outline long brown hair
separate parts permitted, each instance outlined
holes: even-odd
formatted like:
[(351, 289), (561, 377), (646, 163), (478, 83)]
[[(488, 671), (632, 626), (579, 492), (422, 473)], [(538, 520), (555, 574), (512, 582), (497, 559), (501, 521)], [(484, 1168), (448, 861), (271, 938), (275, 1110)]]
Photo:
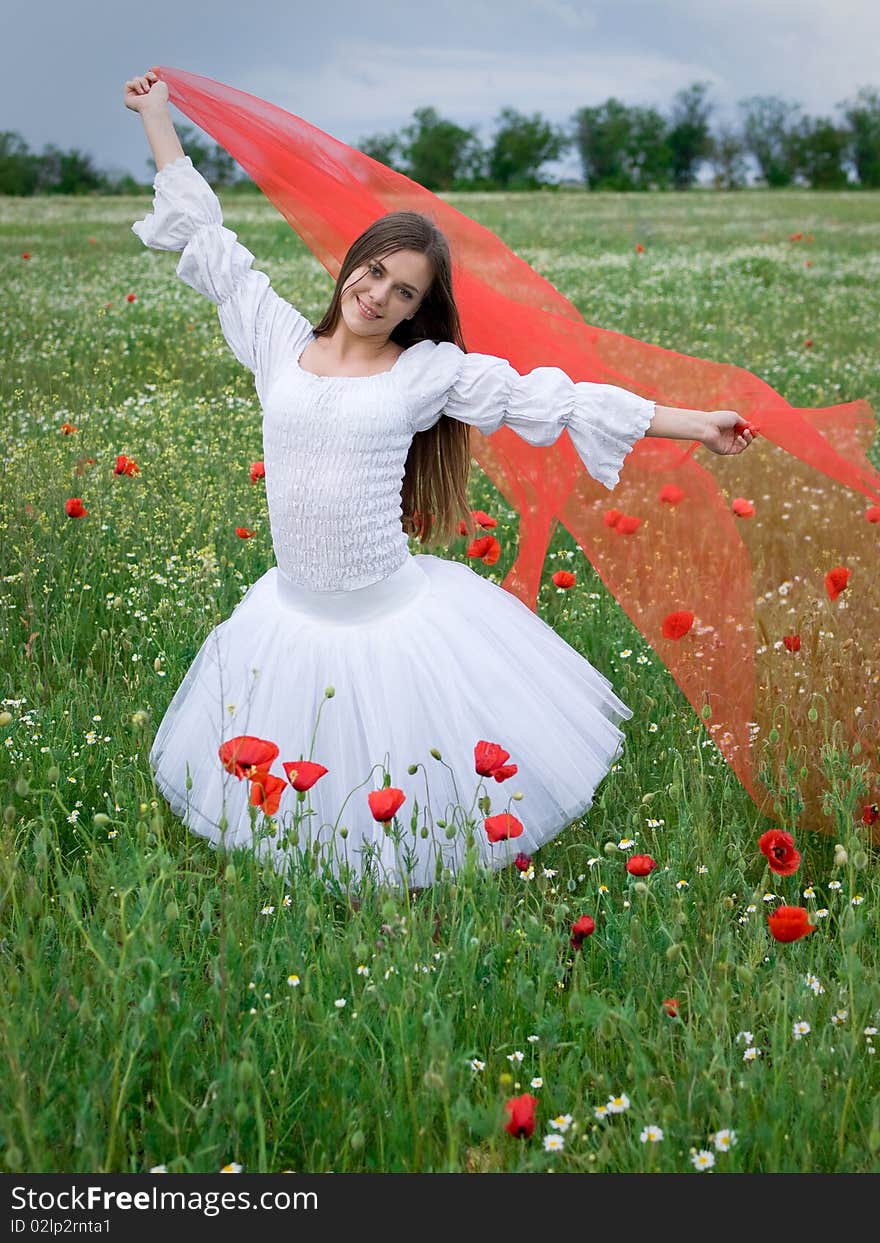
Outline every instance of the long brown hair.
[[(447, 238), (428, 216), (417, 212), (403, 210), (386, 214), (369, 226), (352, 244), (343, 261), (329, 307), (313, 331), (316, 337), (334, 332), (341, 313), (340, 296), (352, 272), (373, 258), (381, 259), (399, 250), (408, 249), (427, 255), (433, 272), (429, 288), (412, 318), (402, 320), (392, 331), (389, 339), (406, 348), (422, 340), (449, 341), (466, 350), (452, 288), (452, 266)], [(406, 460), (401, 494), (403, 530), (427, 547), (448, 543), (459, 533), (459, 523), (464, 520), (469, 535), (475, 531), (467, 493), (470, 463), (469, 425), (442, 414), (435, 425), (414, 435)]]

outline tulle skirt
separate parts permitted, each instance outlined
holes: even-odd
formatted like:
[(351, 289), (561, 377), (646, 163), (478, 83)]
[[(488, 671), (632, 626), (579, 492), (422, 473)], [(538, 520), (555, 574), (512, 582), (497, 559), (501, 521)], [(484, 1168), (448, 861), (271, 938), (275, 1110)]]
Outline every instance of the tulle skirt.
[[(634, 715), (606, 678), (519, 599), (460, 562), (418, 553), (381, 582), (350, 591), (313, 592), (293, 583), (275, 566), (254, 582), (230, 615), (206, 637), (161, 721), (149, 756), (158, 789), (191, 832), (227, 849), (247, 847), (286, 873), (294, 853), (321, 869), (329, 884), (353, 892), (367, 874), (390, 889), (424, 887), (469, 863), (494, 870), (511, 863), (519, 853), (531, 854), (590, 808), (597, 787), (623, 749), (625, 738), (618, 724)], [(283, 762), (308, 759), (328, 769), (306, 792), (287, 785), (271, 818), (251, 802), (251, 783), (226, 770), (217, 752), (223, 743), (246, 734), (266, 740), (280, 748), (270, 772), (284, 778)], [(502, 781), (477, 774), (474, 747), (481, 741), (499, 744), (518, 771)], [(367, 795), (386, 785), (403, 791), (405, 799), (387, 824), (375, 818)], [(515, 819), (500, 822), (516, 834), (492, 842), (484, 822), (505, 812)]]

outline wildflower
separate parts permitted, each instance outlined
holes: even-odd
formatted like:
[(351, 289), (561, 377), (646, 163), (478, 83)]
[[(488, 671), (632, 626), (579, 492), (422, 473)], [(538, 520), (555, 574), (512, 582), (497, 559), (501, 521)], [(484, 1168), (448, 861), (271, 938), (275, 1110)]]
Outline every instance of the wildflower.
[(150, 1168), (149, 1172), (155, 1174), (167, 1174), (167, 1166), (163, 1164), (162, 1164), (151, 1167)]
[(804, 979), (806, 986), (811, 989), (816, 996), (821, 995), (825, 990), (818, 978), (812, 973), (808, 972), (805, 976)]
[(700, 1150), (692, 1154), (691, 1160), (696, 1170), (701, 1171), (710, 1170), (715, 1164), (715, 1156), (711, 1151), (705, 1150)]
[(798, 1020), (793, 1024), (792, 1031), (795, 1040), (799, 1040), (811, 1031), (811, 1027), (808, 1021), (802, 1020)]
[(251, 482), (254, 483), (258, 480), (265, 477), (265, 467), (263, 461), (259, 461), (252, 463), (249, 473)]
[(596, 1119), (601, 1121), (606, 1119), (610, 1111), (607, 1105), (599, 1105), (594, 1107), (593, 1113)]
[[(220, 1173), (233, 1174), (241, 1174), (243, 1167), (240, 1163), (231, 1162), (221, 1168)], [(135, 296), (133, 295), (129, 295), (129, 301)]]
[(785, 943), (793, 942), (815, 930), (816, 926), (808, 922), (809, 917), (806, 908), (782, 905), (771, 915), (767, 919), (769, 929), (775, 940)]
[(726, 1152), (737, 1143), (737, 1136), (735, 1130), (723, 1129), (716, 1132), (713, 1137), (714, 1146), (717, 1152)]
[(567, 590), (574, 586), (576, 582), (576, 577), (575, 573), (565, 570), (559, 570), (552, 575), (552, 581), (557, 588)]
[(841, 565), (833, 568), (826, 574), (824, 583), (829, 599), (833, 601), (845, 590), (852, 572)]
[(848, 1017), (848, 1010), (844, 1008), (837, 1010), (831, 1017), (831, 1023), (836, 1026), (839, 1026), (845, 1023)]
[(492, 844), (503, 840), (520, 836), (524, 831), (524, 825), (516, 818), (509, 813), (505, 812), (484, 819), (484, 826), (488, 839)]
[(290, 987), (298, 987), (300, 983), (300, 976), (294, 973), (287, 976), (287, 982)]
[(543, 1077), (537, 1076), (532, 1078), (530, 1082), (529, 1086), (534, 1089), (540, 1089), (543, 1085)]
[(556, 1134), (547, 1134), (543, 1140), (543, 1147), (545, 1151), (561, 1151), (564, 1147), (564, 1139), (562, 1135)]
[(577, 949), (581, 948), (586, 937), (592, 935), (595, 929), (595, 921), (588, 915), (582, 915), (571, 926), (571, 932), (570, 943), (573, 948)]
[(472, 1058), (469, 1063), (472, 1069), (476, 1072), (482, 1072), (485, 1068), (485, 1062), (477, 1058)]
[(669, 1018), (677, 1018), (679, 1011), (679, 1003), (677, 998), (667, 998), (662, 1003), (662, 1007), (664, 1011)]
[(517, 1138), (530, 1138), (534, 1131), (535, 1125), (535, 1108), (538, 1102), (536, 1097), (527, 1093), (508, 1100), (505, 1104), (505, 1109), (509, 1116), (504, 1128), (508, 1133)]
[(736, 516), (743, 517), (750, 517), (754, 515), (755, 511), (754, 505), (745, 498), (737, 497), (732, 500), (731, 507), (732, 511)]
[(855, 894), (851, 899), (851, 905), (855, 907), (863, 904), (864, 900), (864, 896), (860, 894)]
[(324, 766), (315, 762), (304, 760), (300, 760), (293, 762), (283, 762), (282, 766), (289, 782), (296, 791), (305, 791), (311, 788), (329, 770)]
[(251, 780), (250, 803), (262, 809), (265, 815), (272, 816), (277, 812), (283, 791), (287, 788), (287, 784), (283, 779), (272, 774), (263, 768), (252, 773)]
[[(137, 300), (137, 296), (133, 293), (129, 293), (126, 297), (127, 302), (131, 303)], [(238, 1170), (233, 1172), (239, 1172)]]
[(242, 539), (249, 539), (254, 537), (256, 533), (255, 529), (251, 529), (244, 527), (236, 527), (235, 532), (238, 537)]
[(558, 1131), (565, 1132), (569, 1129), (573, 1120), (572, 1115), (567, 1114), (560, 1115), (555, 1118), (550, 1120), (549, 1125)]
[(114, 475), (123, 475), (134, 476), (140, 474), (140, 470), (135, 460), (123, 454), (117, 456), (114, 471)]
[(828, 889), (833, 891), (837, 891), (841, 890), (842, 886), (841, 881), (833, 880), (828, 883)]
[(750, 1062), (757, 1060), (762, 1055), (762, 1051), (758, 1048), (752, 1045), (743, 1052), (743, 1061)]
[(681, 610), (669, 614), (664, 617), (662, 624), (662, 634), (664, 638), (680, 639), (691, 629), (694, 619), (693, 611)]
[(84, 508), (82, 498), (68, 498), (65, 502), (65, 507), (67, 515), (72, 518), (79, 518), (88, 515), (88, 510)]
[(341, 1009), (345, 1007), (347, 1003), (346, 998), (339, 998), (335, 1000), (334, 1004), (337, 1009)]
[(273, 742), (254, 736), (245, 735), (233, 738), (222, 743), (219, 749), (219, 756), (224, 768), (240, 780), (262, 770), (267, 770), (279, 753), (279, 749)]
[(532, 862), (531, 858), (527, 853), (519, 852), (514, 859), (514, 866), (521, 872), (527, 872)]
[(372, 815), (377, 822), (387, 823), (391, 821), (400, 807), (406, 800), (406, 796), (401, 789), (389, 786), (372, 792), (368, 796), (368, 802)]
[(524, 1053), (516, 1049), (513, 1053), (507, 1055), (507, 1059), (512, 1063), (514, 1062), (521, 1063), (524, 1058)]
[(777, 900), (777, 895), (771, 892), (768, 892), (763, 895), (763, 902), (768, 903)]
[(275, 908), (274, 905), (269, 904), (264, 906), (261, 910), (261, 915), (268, 916), (274, 913)]
[(780, 875), (791, 875), (800, 867), (801, 856), (794, 846), (794, 840), (790, 833), (778, 830), (769, 830), (760, 837), (758, 845), (760, 850), (768, 860), (768, 865), (773, 872)]
[(657, 1143), (663, 1140), (664, 1134), (661, 1128), (653, 1124), (649, 1124), (643, 1128), (640, 1134), (640, 1141), (643, 1143)]
[(598, 886), (598, 892), (601, 894), (605, 894), (609, 892), (609, 887), (603, 883)]
[(624, 1093), (617, 1096), (610, 1096), (607, 1105), (608, 1111), (615, 1114), (625, 1112), (630, 1106), (630, 1100)]
[(863, 1030), (863, 1034), (869, 1039), (877, 1034), (878, 1030), (876, 1026), (872, 1025), (868, 1025)]
[(823, 919), (828, 917), (829, 913), (829, 909), (824, 907), (816, 910), (815, 914), (816, 918)]
[(537, 1043), (541, 1038), (535, 1034), (531, 1034), (527, 1036), (528, 1043)]
[(501, 549), (500, 543), (495, 537), (487, 535), (476, 539), (466, 548), (466, 556), (474, 558), (480, 558), (486, 566), (495, 564), (499, 558)]
[(675, 886), (677, 890), (682, 891), (690, 886), (686, 879), (679, 879)]
[(808, 898), (813, 898), (815, 895), (815, 889), (811, 885), (803, 890), (803, 897)]
[(795, 652), (800, 650), (801, 644), (801, 637), (797, 634), (783, 635), (783, 644), (787, 650)]
[(754, 1037), (751, 1031), (744, 1030), (737, 1033), (736, 1039), (736, 1043), (744, 1042), (745, 1044), (751, 1046), (754, 1042)]
[(627, 872), (632, 875), (642, 877), (648, 875), (658, 866), (650, 855), (633, 855), (627, 860), (626, 867)]
[(70, 423), (65, 421), (60, 428), (61, 432), (65, 435), (69, 435), (77, 432), (78, 428)]
[(492, 776), (499, 781), (503, 780), (517, 771), (517, 765), (508, 765), (509, 753), (498, 744), (483, 740), (479, 740), (474, 747), (475, 771), (481, 776)]
[(626, 837), (628, 838), (622, 838), (617, 844), (617, 848), (621, 850), (630, 850), (635, 844), (634, 839)]

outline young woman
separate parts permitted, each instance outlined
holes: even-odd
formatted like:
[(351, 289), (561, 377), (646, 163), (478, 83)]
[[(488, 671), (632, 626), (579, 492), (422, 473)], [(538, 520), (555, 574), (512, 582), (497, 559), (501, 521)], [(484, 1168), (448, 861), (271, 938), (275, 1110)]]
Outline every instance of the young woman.
[(276, 565), (253, 584), (228, 619), (209, 633), (160, 724), (150, 755), (157, 786), (190, 830), (216, 844), (251, 847), (285, 870), (293, 851), (308, 851), (329, 882), (355, 886), (368, 873), (382, 885), (424, 887), (470, 858), (493, 869), (535, 850), (591, 807), (596, 788), (624, 747), (619, 723), (633, 716), (606, 678), (519, 600), (457, 561), (410, 551), (409, 535), (425, 545), (450, 541), (468, 515), (469, 425), (489, 435), (504, 423), (533, 445), (550, 445), (565, 427), (588, 472), (611, 490), (632, 444), (645, 434), (700, 441), (716, 453), (741, 453), (753, 432), (734, 411), (701, 412), (662, 407), (620, 387), (573, 381), (559, 368), (541, 366), (522, 376), (503, 358), (466, 352), (453, 295), (449, 245), (428, 216), (406, 211), (385, 215), (354, 240), (343, 262), (328, 310), (315, 328), (252, 267), (254, 257), (223, 224), (220, 204), (179, 143), (169, 111), (167, 86), (152, 72), (125, 82), (124, 104), (140, 113), (157, 167), (153, 212), (132, 227), (148, 247), (182, 252), (176, 271), (183, 281), (216, 303), (222, 331), (236, 358), (253, 372), (261, 408), (267, 499)]

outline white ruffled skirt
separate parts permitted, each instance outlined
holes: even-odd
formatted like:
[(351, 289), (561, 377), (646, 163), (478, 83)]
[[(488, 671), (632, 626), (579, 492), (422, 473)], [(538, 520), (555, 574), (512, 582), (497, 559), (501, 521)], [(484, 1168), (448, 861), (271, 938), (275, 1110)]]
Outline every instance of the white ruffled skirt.
[[(313, 592), (294, 584), (274, 566), (252, 585), (229, 617), (207, 636), (160, 723), (150, 754), (157, 788), (191, 832), (227, 848), (247, 847), (285, 872), (294, 853), (309, 851), (310, 864), (321, 868), (329, 886), (352, 892), (368, 871), (383, 887), (430, 886), (444, 868), (455, 875), (467, 857), (491, 870), (510, 864), (519, 852), (530, 854), (590, 808), (597, 787), (625, 746), (619, 723), (633, 716), (606, 678), (520, 600), (460, 562), (418, 553), (380, 583), (350, 591)], [(269, 771), (284, 778), (283, 762), (310, 759), (329, 770), (301, 795), (288, 784), (272, 819), (250, 803), (250, 783), (225, 770), (218, 754), (222, 742), (248, 734), (273, 742), (281, 751)], [(518, 771), (502, 782), (476, 773), (474, 747), (482, 739), (507, 750)], [(388, 826), (374, 819), (367, 794), (388, 784), (405, 792), (405, 800)], [(483, 821), (507, 811), (523, 825), (522, 834), (492, 843)]]

